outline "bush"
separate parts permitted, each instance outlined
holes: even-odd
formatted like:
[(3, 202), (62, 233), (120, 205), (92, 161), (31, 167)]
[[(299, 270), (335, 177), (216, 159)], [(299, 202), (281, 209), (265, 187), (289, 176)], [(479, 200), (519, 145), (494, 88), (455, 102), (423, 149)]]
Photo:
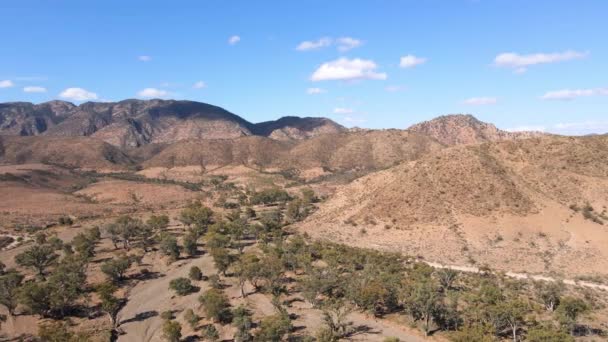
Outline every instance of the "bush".
[(197, 330), (196, 329), (200, 320), (200, 317), (194, 313), (195, 312), (191, 309), (187, 309), (184, 314), (184, 318), (185, 320), (190, 326), (193, 330)]
[(163, 311), (160, 315), (161, 319), (166, 320), (170, 320), (174, 318), (173, 313), (172, 311), (168, 310), (167, 311)]
[(61, 216), (58, 221), (60, 225), (66, 225), (70, 226), (73, 225), (73, 221), (71, 217), (67, 216)]
[(260, 324), (260, 329), (256, 335), (254, 339), (257, 342), (279, 342), (284, 340), (284, 336), (290, 332), (292, 327), (291, 322), (288, 316), (284, 314), (275, 314), (277, 315), (268, 316), (263, 319)]
[(254, 205), (261, 204), (269, 204), (281, 202), (288, 202), (291, 198), (287, 192), (278, 188), (274, 188), (270, 189), (267, 189), (260, 192), (257, 192), (253, 194), (249, 202)]
[(171, 280), (169, 287), (171, 289), (175, 291), (178, 295), (183, 296), (187, 295), (193, 292), (194, 288), (192, 285), (190, 280), (186, 278), (181, 277)]
[(228, 323), (231, 318), (230, 311), (228, 310), (229, 306), (229, 302), (227, 297), (221, 290), (215, 289), (210, 289), (203, 294), (199, 298), (199, 302), (203, 305), (205, 313), (207, 314), (207, 316), (217, 322), (224, 323)]
[(221, 289), (222, 287), (221, 279), (220, 279), (219, 275), (215, 274), (213, 274), (209, 276), (209, 280), (210, 286), (214, 289)]
[(211, 341), (218, 341), (219, 339), (219, 333), (214, 325), (210, 324), (205, 327), (203, 331), (203, 336), (206, 340)]
[(169, 320), (168, 320), (163, 323), (163, 336), (167, 341), (172, 342), (179, 342), (181, 338), (182, 334), (181, 333), (181, 326), (178, 322)]
[(177, 260), (180, 255), (180, 249), (178, 244), (176, 238), (168, 234), (164, 234), (161, 238), (160, 249), (162, 253), (172, 258), (170, 260)]
[(197, 237), (192, 233), (188, 233), (190, 234), (185, 235), (183, 239), (183, 244), (185, 253), (190, 256), (195, 256), (197, 253)]
[(132, 264), (132, 260), (127, 256), (123, 256), (104, 262), (101, 266), (101, 271), (112, 281), (116, 283), (124, 279), (124, 275), (129, 268), (130, 268)]
[(529, 330), (527, 336), (527, 341), (532, 342), (574, 342), (574, 338), (565, 332), (554, 328), (548, 327), (536, 327)]
[(189, 273), (189, 277), (191, 280), (198, 281), (202, 280), (203, 276), (202, 272), (200, 268), (196, 266), (192, 266), (190, 269)]
[(52, 323), (47, 323), (40, 325), (38, 331), (38, 335), (41, 341), (48, 342), (82, 342), (89, 341), (88, 335), (80, 334), (76, 334), (70, 331), (66, 323), (60, 322), (54, 322)]

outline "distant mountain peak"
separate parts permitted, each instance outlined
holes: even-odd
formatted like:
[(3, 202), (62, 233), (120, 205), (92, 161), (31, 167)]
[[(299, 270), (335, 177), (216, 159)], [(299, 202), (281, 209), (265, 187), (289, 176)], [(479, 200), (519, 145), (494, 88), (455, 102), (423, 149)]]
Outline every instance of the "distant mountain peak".
[(327, 118), (319, 117), (307, 117), (285, 116), (277, 120), (264, 122), (256, 124), (254, 130), (255, 134), (269, 137), (278, 140), (298, 140), (312, 137), (321, 134), (334, 133), (346, 131), (346, 128)]
[(443, 144), (449, 146), (453, 145), (476, 144), (493, 141), (527, 138), (542, 135), (544, 133), (536, 132), (511, 132), (498, 129), (495, 125), (481, 121), (471, 114), (451, 114), (439, 116), (433, 119), (410, 126), (407, 130), (411, 132), (428, 135)]

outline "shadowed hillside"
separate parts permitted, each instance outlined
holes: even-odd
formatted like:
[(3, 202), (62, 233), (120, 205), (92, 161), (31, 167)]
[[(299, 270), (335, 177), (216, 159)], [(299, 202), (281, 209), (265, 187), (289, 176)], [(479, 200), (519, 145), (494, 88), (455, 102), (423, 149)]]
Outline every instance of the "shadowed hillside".
[(76, 106), (70, 103), (59, 101), (53, 101), (36, 105), (29, 103), (6, 103), (0, 105), (0, 135), (11, 135), (90, 136), (120, 147), (138, 147), (153, 143), (159, 144), (194, 139), (231, 139), (243, 136), (256, 135), (266, 136), (280, 140), (302, 139), (325, 133), (332, 133), (345, 130), (345, 128), (326, 118), (303, 118), (289, 117), (257, 124), (250, 123), (242, 118), (219, 107), (203, 103), (191, 101), (161, 100), (139, 100), (131, 99), (118, 102), (89, 102)]
[(0, 136), (0, 164), (17, 164), (40, 163), (78, 168), (95, 169), (125, 169), (133, 166), (133, 160), (120, 149), (104, 142), (86, 137), (51, 137), (47, 136), (25, 137)]

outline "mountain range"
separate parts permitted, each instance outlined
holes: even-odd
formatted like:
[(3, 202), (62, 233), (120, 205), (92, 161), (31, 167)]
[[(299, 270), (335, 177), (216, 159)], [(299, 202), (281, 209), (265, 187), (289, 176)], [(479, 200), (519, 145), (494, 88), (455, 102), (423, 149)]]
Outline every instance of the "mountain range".
[(303, 118), (290, 116), (255, 124), (219, 107), (199, 102), (154, 99), (156, 100), (126, 100), (118, 102), (88, 102), (77, 106), (69, 102), (53, 101), (37, 104), (18, 102), (0, 104), (0, 163), (20, 163), (39, 162), (87, 168), (131, 168), (137, 165), (141, 167), (169, 167), (193, 165), (245, 165), (263, 169), (300, 170), (320, 168), (330, 172), (384, 169), (405, 161), (415, 160), (429, 153), (449, 146), (528, 138), (543, 135), (536, 132), (505, 132), (491, 124), (482, 122), (470, 115), (446, 115), (403, 129), (376, 130), (348, 129), (327, 118)]
[(280, 140), (302, 139), (325, 133), (346, 132), (346, 128), (328, 119), (314, 118), (284, 117), (278, 120), (254, 124), (219, 107), (199, 102), (168, 100), (135, 100), (131, 99), (118, 102), (87, 102), (77, 106), (71, 103), (62, 101), (53, 101), (37, 104), (18, 102), (0, 104), (0, 135), (36, 136), (40, 135), (55, 136), (90, 136), (122, 148), (137, 147), (152, 143), (169, 143), (181, 140), (196, 139), (229, 139), (243, 136), (258, 135)]

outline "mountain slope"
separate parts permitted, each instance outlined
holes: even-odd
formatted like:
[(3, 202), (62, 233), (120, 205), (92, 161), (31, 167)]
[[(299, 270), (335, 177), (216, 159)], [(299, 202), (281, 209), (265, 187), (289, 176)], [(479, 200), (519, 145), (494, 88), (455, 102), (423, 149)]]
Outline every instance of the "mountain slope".
[(50, 129), (46, 134), (57, 136), (91, 136), (102, 140), (116, 146), (129, 147), (134, 147), (152, 143), (164, 143), (187, 139), (204, 139), (233, 138), (251, 134), (251, 124), (245, 120), (221, 108), (202, 103), (188, 101), (158, 100), (143, 101), (139, 100), (127, 100), (116, 103), (85, 103), (76, 108), (66, 120)]
[(363, 246), (397, 250), (447, 264), (486, 263), (498, 268), (529, 272), (564, 271), (580, 274), (606, 271), (608, 266), (608, 251), (602, 246), (608, 242), (608, 168), (608, 137), (603, 136), (574, 138), (568, 137), (547, 136), (547, 137), (488, 143), (480, 145), (458, 146), (431, 153), (417, 160), (363, 177), (344, 187), (299, 227), (311, 235)]
[(17, 164), (40, 163), (70, 167), (101, 170), (107, 169), (112, 170), (123, 170), (133, 166), (133, 160), (118, 148), (102, 141), (85, 137), (16, 136), (0, 136), (0, 164)]
[(0, 103), (0, 135), (19, 135), (23, 136), (40, 135), (48, 129), (62, 122), (75, 107), (73, 104), (61, 101), (52, 101), (36, 105), (30, 103), (22, 102)]
[(254, 128), (255, 134), (272, 138), (278, 140), (298, 140), (308, 138), (322, 134), (345, 132), (347, 129), (331, 120), (326, 118), (315, 118), (309, 117), (303, 118), (291, 116), (287, 116), (277, 120), (264, 122), (256, 124)]
[(302, 139), (326, 133), (331, 133), (345, 130), (343, 127), (328, 119), (287, 117), (277, 120), (254, 124), (217, 106), (191, 101), (161, 100), (132, 100), (116, 102), (89, 102), (76, 106), (70, 103), (59, 101), (53, 101), (36, 105), (29, 103), (10, 103), (0, 104), (0, 135), (20, 135), (25, 136), (38, 135), (61, 136), (90, 136), (120, 147), (138, 147), (153, 143), (157, 144), (170, 143), (183, 140), (204, 139), (231, 139), (243, 136), (256, 135), (266, 136), (279, 140), (287, 140)]
[(337, 172), (356, 170), (375, 170), (389, 167), (404, 161), (414, 160), (429, 152), (440, 149), (441, 145), (427, 137), (398, 130), (347, 132), (342, 133), (324, 134), (299, 141), (279, 141), (262, 137), (243, 137), (236, 139), (208, 140), (204, 141), (182, 141), (167, 147), (155, 156), (144, 162), (144, 167), (168, 167), (206, 164), (214, 166), (235, 165), (245, 165), (268, 169), (275, 168), (285, 170), (289, 169), (301, 171), (316, 168), (322, 168)]
[(411, 132), (427, 135), (448, 146), (467, 144), (477, 144), (486, 142), (527, 138), (540, 136), (544, 133), (536, 132), (510, 132), (501, 130), (491, 124), (480, 121), (471, 115), (456, 114), (442, 116), (410, 126), (407, 130)]

